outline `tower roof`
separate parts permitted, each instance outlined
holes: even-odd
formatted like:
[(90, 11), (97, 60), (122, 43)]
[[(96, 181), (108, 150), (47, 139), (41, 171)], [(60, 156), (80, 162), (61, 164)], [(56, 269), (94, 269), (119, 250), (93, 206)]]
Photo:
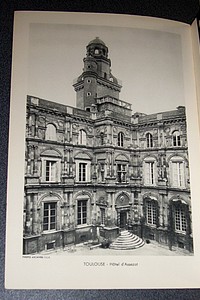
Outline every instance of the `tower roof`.
[(91, 41), (90, 41), (88, 45), (95, 44), (100, 44), (104, 46), (106, 46), (104, 42), (98, 37), (96, 37), (96, 38)]

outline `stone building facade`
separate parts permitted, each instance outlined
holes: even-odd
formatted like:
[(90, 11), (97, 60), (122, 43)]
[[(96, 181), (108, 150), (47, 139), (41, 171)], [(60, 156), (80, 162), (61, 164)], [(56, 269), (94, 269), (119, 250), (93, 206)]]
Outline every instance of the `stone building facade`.
[(121, 82), (111, 74), (111, 62), (108, 56), (108, 47), (97, 37), (87, 45), (87, 54), (83, 60), (84, 66), (82, 74), (76, 79), (73, 86), (76, 93), (76, 107), (71, 107), (31, 96), (27, 97), (26, 149), (25, 158), (24, 230), (23, 254), (30, 254), (50, 250), (97, 239), (99, 235), (111, 240), (117, 237), (121, 229), (126, 228), (144, 239), (155, 240), (172, 248), (172, 246), (184, 248), (193, 252), (189, 171), (185, 109), (182, 105), (175, 110), (148, 115), (141, 113), (132, 113), (131, 104), (119, 99)]

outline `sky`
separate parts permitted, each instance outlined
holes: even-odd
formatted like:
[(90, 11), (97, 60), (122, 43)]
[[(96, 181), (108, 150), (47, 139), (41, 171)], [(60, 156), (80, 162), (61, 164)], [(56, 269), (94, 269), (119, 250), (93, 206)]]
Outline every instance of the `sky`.
[(83, 67), (83, 59), (86, 54), (86, 47), (89, 42), (98, 36), (107, 46), (109, 50), (109, 57), (111, 61), (112, 74), (122, 81), (122, 90), (120, 94), (120, 99), (132, 104), (132, 108), (133, 112), (143, 112), (147, 114), (176, 109), (177, 106), (184, 105), (184, 93), (181, 46), (181, 37), (177, 34), (144, 29), (98, 26), (94, 26), (59, 24), (42, 24), (38, 23), (30, 25), (29, 44), (29, 62), (27, 94), (48, 100), (72, 106), (76, 106), (76, 94), (72, 85), (74, 79), (81, 75)]

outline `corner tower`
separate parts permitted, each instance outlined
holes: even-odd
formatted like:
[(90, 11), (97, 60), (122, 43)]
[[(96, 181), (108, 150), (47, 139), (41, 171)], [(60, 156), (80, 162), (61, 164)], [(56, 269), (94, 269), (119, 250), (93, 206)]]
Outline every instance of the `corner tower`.
[(76, 104), (77, 108), (78, 108), (90, 111), (92, 106), (97, 104), (97, 98), (100, 98), (108, 96), (114, 98), (118, 100), (121, 89), (121, 85), (117, 79), (112, 75), (111, 70), (111, 61), (108, 57), (108, 48), (102, 40), (97, 37), (89, 43), (86, 48), (86, 56), (83, 60), (84, 64), (83, 72), (75, 81), (73, 85), (76, 92)]

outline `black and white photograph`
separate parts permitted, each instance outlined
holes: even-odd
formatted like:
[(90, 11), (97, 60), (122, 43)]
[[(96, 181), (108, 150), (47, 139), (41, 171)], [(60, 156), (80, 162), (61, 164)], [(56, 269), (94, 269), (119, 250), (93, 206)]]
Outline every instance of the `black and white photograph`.
[(86, 254), (114, 255), (118, 254), (135, 255), (189, 255), (193, 252), (192, 229), (192, 211), (191, 206), (186, 114), (184, 100), (180, 37), (176, 34), (137, 29), (95, 26), (58, 25), (44, 24), (30, 24), (29, 77), (27, 103), (24, 220), (23, 254), (63, 250), (60, 254), (66, 255), (65, 251)]
[[(186, 82), (185, 68), (187, 55), (179, 28), (154, 29), (151, 23), (149, 27), (129, 26), (130, 22), (122, 22), (115, 26), (105, 17), (106, 22), (100, 22), (100, 16), (94, 24), (85, 21), (80, 24), (75, 13), (77, 22), (53, 22), (43, 21), (30, 22), (26, 29), (26, 48), (25, 57), (17, 59), (20, 65), (26, 60), (24, 81), (20, 79), (23, 86), (23, 95), (19, 123), (22, 129), (17, 144), (21, 145), (20, 159), (13, 164), (17, 151), (10, 162), (21, 173), (16, 212), (19, 222), (18, 249), (20, 249), (22, 264), (31, 262), (36, 270), (40, 257), (46, 265), (54, 260), (76, 262), (82, 259), (84, 267), (101, 266), (131, 266), (137, 268), (139, 263), (137, 258), (152, 257), (193, 258), (195, 254), (193, 236), (193, 195), (191, 191), (190, 145), (198, 133), (194, 124), (193, 137), (188, 132), (193, 126), (188, 120), (192, 110), (187, 108), (188, 98), (188, 88)], [(18, 105), (12, 96), (11, 103)], [(17, 126), (14, 130), (16, 139)], [(9, 235), (10, 244), (13, 238)], [(94, 259), (84, 260), (89, 257)]]

